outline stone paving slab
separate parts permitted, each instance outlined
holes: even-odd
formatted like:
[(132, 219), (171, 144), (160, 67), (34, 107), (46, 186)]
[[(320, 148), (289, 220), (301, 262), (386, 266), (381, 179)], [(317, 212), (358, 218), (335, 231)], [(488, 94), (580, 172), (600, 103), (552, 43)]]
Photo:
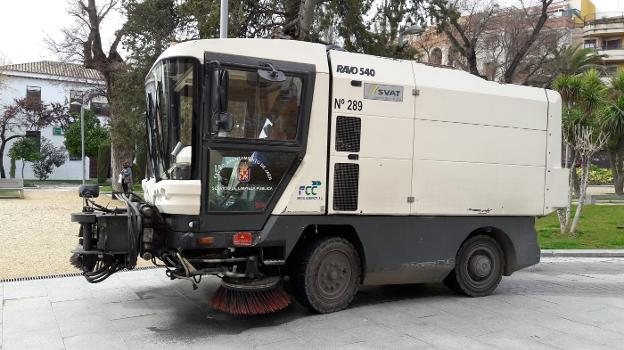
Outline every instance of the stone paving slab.
[(483, 298), (468, 298), (455, 295), (441, 285), (411, 285), (362, 288), (349, 309), (328, 315), (314, 315), (296, 303), (278, 314), (255, 317), (238, 317), (217, 312), (208, 307), (209, 298), (219, 286), (218, 278), (206, 278), (195, 292), (187, 281), (168, 281), (161, 268), (119, 273), (98, 285), (89, 284), (80, 277), (0, 283), (0, 349), (325, 349), (619, 349), (624, 347), (624, 259), (610, 258), (543, 258), (540, 264), (505, 278), (494, 294)]

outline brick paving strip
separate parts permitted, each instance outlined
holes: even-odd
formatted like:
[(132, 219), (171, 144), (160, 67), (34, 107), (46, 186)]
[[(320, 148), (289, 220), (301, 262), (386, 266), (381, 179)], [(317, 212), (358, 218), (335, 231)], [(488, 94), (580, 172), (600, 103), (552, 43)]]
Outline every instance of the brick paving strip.
[(622, 349), (624, 338), (624, 258), (544, 258), (540, 264), (505, 277), (494, 295), (482, 298), (468, 298), (454, 295), (441, 285), (417, 285), (363, 288), (349, 309), (329, 315), (312, 315), (296, 303), (282, 312), (270, 316), (241, 318), (223, 314), (209, 309), (207, 302), (220, 283), (217, 278), (206, 278), (195, 292), (187, 281), (169, 281), (160, 268), (118, 273), (99, 285), (91, 285), (79, 277), (56, 278), (0, 283), (0, 346), (1, 350), (20, 349), (247, 349), (325, 349), (332, 348), (385, 349)]

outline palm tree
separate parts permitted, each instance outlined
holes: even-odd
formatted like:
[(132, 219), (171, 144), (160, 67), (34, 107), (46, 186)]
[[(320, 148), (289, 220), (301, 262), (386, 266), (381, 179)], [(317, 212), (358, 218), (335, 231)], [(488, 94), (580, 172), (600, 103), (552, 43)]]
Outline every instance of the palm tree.
[(597, 69), (602, 68), (604, 55), (600, 55), (594, 48), (583, 48), (579, 45), (575, 46), (565, 46), (554, 51), (553, 55), (554, 55), (552, 62), (554, 68), (559, 74), (566, 75), (574, 75), (582, 72), (588, 69), (593, 68)]
[[(563, 130), (566, 147), (571, 150), (572, 159), (570, 175), (570, 189), (567, 209), (558, 211), (561, 229), (562, 233), (574, 232), (583, 207), (591, 156), (583, 150), (584, 141), (579, 139), (580, 135), (579, 131), (591, 132), (590, 136), (605, 139), (601, 123), (601, 117), (605, 114), (608, 104), (608, 88), (602, 80), (599, 72), (595, 69), (591, 68), (581, 73), (570, 75), (559, 75), (553, 83), (553, 87), (560, 92), (563, 102)], [(574, 218), (574, 222), (571, 222), (571, 202), (573, 189), (579, 197), (579, 203)], [(581, 181), (579, 181), (576, 169), (581, 163)]]
[(607, 146), (608, 155), (614, 183), (615, 192), (619, 195), (624, 194), (624, 70), (619, 70), (616, 75), (611, 78), (611, 85), (609, 93), (610, 101), (609, 105), (601, 116), (600, 121), (603, 129), (609, 131), (609, 140)]

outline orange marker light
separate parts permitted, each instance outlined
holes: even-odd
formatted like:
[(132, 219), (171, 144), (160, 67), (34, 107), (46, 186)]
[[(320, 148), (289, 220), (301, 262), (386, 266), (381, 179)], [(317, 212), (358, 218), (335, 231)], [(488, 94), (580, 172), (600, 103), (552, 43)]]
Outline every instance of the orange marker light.
[(234, 234), (233, 239), (233, 245), (236, 246), (251, 246), (253, 242), (253, 236), (251, 232), (238, 232)]
[(196, 239), (197, 244), (199, 245), (206, 246), (212, 246), (210, 245), (214, 244), (215, 238), (211, 236), (203, 236), (205, 237), (200, 237)]

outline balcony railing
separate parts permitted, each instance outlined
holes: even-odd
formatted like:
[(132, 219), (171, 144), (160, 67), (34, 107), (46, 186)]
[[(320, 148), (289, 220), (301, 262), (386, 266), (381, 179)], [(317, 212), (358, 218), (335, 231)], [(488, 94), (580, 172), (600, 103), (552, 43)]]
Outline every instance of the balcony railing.
[(624, 12), (600, 12), (596, 13), (593, 13), (583, 17), (583, 22), (584, 20), (585, 25), (608, 24), (613, 23), (624, 23)]

